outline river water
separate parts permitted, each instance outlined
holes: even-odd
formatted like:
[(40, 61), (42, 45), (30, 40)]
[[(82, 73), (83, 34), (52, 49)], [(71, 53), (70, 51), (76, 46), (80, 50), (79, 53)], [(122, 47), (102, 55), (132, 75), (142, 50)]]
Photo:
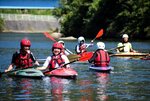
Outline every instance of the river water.
[[(3, 75), (0, 79), (0, 100), (3, 101), (19, 100), (28, 101), (148, 101), (150, 97), (150, 61), (146, 60), (123, 58), (111, 57), (111, 65), (115, 68), (110, 74), (106, 73), (98, 73), (90, 71), (88, 68), (91, 65), (87, 63), (72, 63), (71, 66), (78, 72), (78, 76), (76, 80), (69, 79), (65, 79), (53, 77), (46, 77), (42, 79), (17, 78), (11, 78), (6, 76), (8, 75)], [(12, 55), (15, 51), (19, 49), (20, 45), (19, 43), (21, 39), (25, 37), (30, 39), (32, 43), (31, 49), (37, 59), (44, 59), (51, 54), (51, 46), (53, 42), (49, 39), (47, 39), (42, 33), (30, 34), (5, 33), (0, 33), (0, 71), (4, 71), (7, 68), (11, 61)], [(134, 49), (143, 52), (150, 52), (150, 42), (145, 42), (139, 41), (137, 42), (132, 42)], [(74, 52), (74, 48), (78, 41), (65, 41), (66, 48)], [(104, 41), (106, 45), (106, 49), (115, 48), (118, 42), (116, 40), (112, 41)], [(89, 51), (96, 49), (95, 45), (94, 47), (89, 48)], [(91, 42), (88, 39), (87, 42)], [(96, 40), (94, 43), (98, 42)]]

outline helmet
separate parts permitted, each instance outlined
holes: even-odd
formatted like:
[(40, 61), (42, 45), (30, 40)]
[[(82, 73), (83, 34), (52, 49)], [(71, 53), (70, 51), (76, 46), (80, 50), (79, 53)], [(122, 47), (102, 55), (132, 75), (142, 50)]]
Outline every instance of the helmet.
[(130, 37), (126, 34), (123, 34), (122, 38), (128, 38)]
[(97, 48), (100, 49), (105, 49), (105, 44), (102, 42), (97, 42)]
[(31, 45), (31, 44), (30, 40), (26, 39), (22, 39), (20, 43), (21, 48), (22, 46), (26, 46), (30, 47)]
[(53, 51), (54, 48), (63, 49), (63, 47), (61, 43), (56, 42), (56, 43), (53, 44), (52, 49)]
[(64, 46), (64, 41), (60, 40), (59, 42), (58, 40), (58, 43), (62, 43)]
[(80, 36), (78, 39), (78, 43), (81, 43), (79, 42), (84, 41), (85, 43), (85, 41), (84, 37)]

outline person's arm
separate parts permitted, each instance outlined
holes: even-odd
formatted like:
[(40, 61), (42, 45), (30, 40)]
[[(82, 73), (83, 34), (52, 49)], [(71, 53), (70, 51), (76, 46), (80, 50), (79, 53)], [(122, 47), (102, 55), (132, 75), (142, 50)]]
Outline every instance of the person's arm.
[(95, 52), (92, 57), (88, 60), (90, 64), (91, 63), (92, 63), (97, 56), (97, 53)]
[(86, 48), (91, 47), (94, 45), (92, 41), (91, 43), (87, 44), (86, 42)]
[(11, 71), (15, 65), (15, 61), (18, 53), (16, 52), (15, 52), (12, 57), (11, 63), (8, 68), (8, 69), (5, 70), (5, 72)]
[(132, 48), (132, 44), (130, 43), (129, 42), (130, 52), (138, 52), (136, 51)]
[(8, 69), (5, 70), (5, 72), (11, 71), (13, 69), (14, 65), (15, 64), (10, 64), (8, 68)]
[(39, 67), (36, 69), (41, 70), (45, 70), (48, 66), (51, 59), (50, 55), (49, 58), (48, 56), (42, 67)]

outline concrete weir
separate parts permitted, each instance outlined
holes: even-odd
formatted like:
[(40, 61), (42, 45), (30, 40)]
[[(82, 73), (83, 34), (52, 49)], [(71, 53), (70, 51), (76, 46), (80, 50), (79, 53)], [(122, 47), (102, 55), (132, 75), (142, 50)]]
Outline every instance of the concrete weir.
[(4, 32), (40, 32), (49, 31), (53, 31), (57, 29), (59, 30), (60, 29), (59, 20), (56, 18), (52, 16), (41, 15), (37, 15), (23, 14), (0, 14), (0, 17), (4, 19)]

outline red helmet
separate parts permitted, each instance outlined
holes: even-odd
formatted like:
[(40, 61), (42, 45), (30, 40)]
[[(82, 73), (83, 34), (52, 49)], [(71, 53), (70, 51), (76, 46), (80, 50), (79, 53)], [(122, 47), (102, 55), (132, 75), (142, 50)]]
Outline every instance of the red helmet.
[(22, 39), (20, 43), (21, 47), (24, 46), (29, 46), (30, 48), (31, 44), (30, 40), (26, 39)]
[(56, 43), (53, 44), (52, 49), (53, 51), (54, 48), (63, 49), (63, 47), (61, 43), (56, 42)]

